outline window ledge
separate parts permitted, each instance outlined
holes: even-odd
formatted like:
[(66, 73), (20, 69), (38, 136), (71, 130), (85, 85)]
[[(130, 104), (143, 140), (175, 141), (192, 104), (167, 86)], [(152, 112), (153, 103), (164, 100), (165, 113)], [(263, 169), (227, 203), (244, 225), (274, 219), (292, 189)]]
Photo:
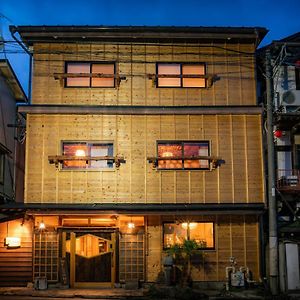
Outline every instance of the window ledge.
[[(87, 161), (85, 162), (92, 161), (98, 161), (105, 160), (114, 162), (117, 169), (119, 168), (121, 163), (126, 163), (126, 161), (124, 157), (116, 156), (74, 156), (60, 155), (56, 155), (54, 156), (48, 156), (48, 160), (50, 164), (55, 164), (56, 168), (59, 168), (59, 165), (64, 163), (66, 161)], [(81, 169), (80, 170), (81, 171), (92, 170), (94, 169)], [(98, 170), (106, 170), (109, 168), (103, 168), (99, 169)], [(76, 169), (72, 169), (72, 171), (74, 170), (78, 170), (80, 169)], [(97, 171), (97, 169), (93, 170)]]
[[(181, 157), (147, 157), (148, 162), (152, 163), (152, 168), (160, 171), (163, 170), (169, 170), (167, 171), (174, 170), (189, 170), (187, 171), (196, 170), (209, 170), (211, 171), (215, 169), (225, 163), (225, 162), (222, 158), (213, 156), (185, 156)], [(158, 161), (165, 161), (167, 160), (208, 160), (209, 162), (209, 168), (199, 168), (183, 169), (185, 168), (177, 169), (173, 169), (167, 168), (169, 169), (158, 168)]]

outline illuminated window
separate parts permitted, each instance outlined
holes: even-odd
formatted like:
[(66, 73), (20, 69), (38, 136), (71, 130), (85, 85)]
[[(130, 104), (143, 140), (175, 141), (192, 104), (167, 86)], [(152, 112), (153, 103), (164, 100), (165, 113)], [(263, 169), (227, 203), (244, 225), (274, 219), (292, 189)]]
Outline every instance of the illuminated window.
[(214, 248), (214, 222), (191, 222), (187, 223), (181, 223), (177, 224), (173, 223), (163, 223), (163, 238), (164, 248), (169, 248), (176, 244), (183, 244), (184, 240), (189, 239), (194, 240), (199, 244), (199, 248), (210, 249)]
[[(63, 155), (77, 158), (84, 157), (94, 157), (113, 156), (113, 143), (105, 143), (83, 142), (63, 142)], [(113, 161), (107, 160), (65, 160), (62, 166), (63, 169), (94, 169), (113, 168)]]
[(199, 77), (205, 75), (205, 64), (195, 64), (173, 63), (157, 63), (157, 87), (182, 87), (193, 88), (206, 87), (206, 79)]
[[(115, 63), (101, 63), (79, 62), (66, 62), (66, 73), (73, 75), (66, 79), (66, 86), (69, 87), (115, 87)], [(80, 77), (76, 77), (76, 74), (83, 74), (86, 76)], [(93, 77), (96, 73), (98, 77)]]
[(158, 142), (158, 158), (167, 158), (166, 160), (162, 159), (158, 161), (158, 169), (209, 169), (209, 163), (208, 159), (191, 159), (200, 156), (209, 156), (209, 141), (188, 141), (186, 142)]

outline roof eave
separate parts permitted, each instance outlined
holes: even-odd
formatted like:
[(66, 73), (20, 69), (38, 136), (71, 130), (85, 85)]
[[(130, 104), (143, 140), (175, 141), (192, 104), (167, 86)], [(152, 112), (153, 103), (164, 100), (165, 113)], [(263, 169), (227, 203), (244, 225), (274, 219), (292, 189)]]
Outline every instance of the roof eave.
[(67, 42), (77, 41), (86, 42), (90, 41), (113, 42), (125, 41), (138, 42), (188, 42), (213, 41), (211, 40), (234, 42), (238, 40), (243, 40), (246, 42), (252, 42), (258, 45), (269, 30), (261, 27), (182, 27), (138, 26), (17, 26), (11, 26), (10, 31), (19, 33), (24, 43), (30, 46), (37, 42), (51, 42), (55, 43), (69, 41)]

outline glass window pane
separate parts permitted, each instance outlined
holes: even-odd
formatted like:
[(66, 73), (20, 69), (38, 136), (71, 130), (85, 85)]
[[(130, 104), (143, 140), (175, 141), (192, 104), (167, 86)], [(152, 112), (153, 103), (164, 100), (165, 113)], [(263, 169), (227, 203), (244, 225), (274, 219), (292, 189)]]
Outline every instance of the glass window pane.
[(213, 224), (212, 222), (206, 223), (198, 223), (194, 222), (189, 224), (190, 233), (190, 237), (191, 241), (193, 239), (204, 248), (213, 248), (214, 246), (214, 238), (213, 236), (214, 232), (213, 228)]
[(180, 64), (158, 64), (158, 74), (161, 75), (170, 75), (168, 74), (176, 75), (180, 75)]
[(114, 75), (114, 64), (92, 64), (92, 73), (98, 73)]
[[(181, 158), (182, 156), (182, 144), (180, 143), (170, 143), (166, 144), (159, 144), (158, 147), (158, 157), (166, 157), (170, 158), (171, 157), (177, 157)], [(181, 169), (182, 167), (182, 160), (159, 160), (158, 163), (158, 168), (165, 169)]]
[[(88, 150), (86, 143), (64, 143), (63, 146), (63, 155), (70, 156), (74, 156), (78, 157), (83, 156), (87, 156), (89, 155)], [(64, 161), (63, 166), (63, 168), (76, 168), (74, 169), (81, 168), (86, 168), (86, 161), (83, 161), (72, 160), (68, 161)]]
[(205, 75), (205, 66), (203, 65), (196, 65), (190, 64), (192, 65), (182, 65), (182, 72), (183, 76), (186, 75)]
[(168, 248), (175, 244), (183, 244), (184, 239), (187, 239), (187, 231), (182, 225), (182, 224), (169, 223), (165, 223), (164, 226), (163, 230), (164, 234), (164, 248)]
[(92, 86), (95, 87), (114, 87), (114, 64), (93, 64), (92, 67), (92, 73), (99, 73), (107, 75), (111, 75), (111, 77), (99, 78), (92, 78)]
[[(180, 64), (158, 64), (158, 75), (180, 75)], [(170, 78), (166, 77), (160, 78), (159, 76), (158, 81), (158, 86), (161, 87), (180, 87), (181, 85), (181, 79), (179, 78)]]
[(204, 78), (183, 78), (183, 87), (206, 87), (206, 82)]
[[(67, 66), (67, 73), (85, 73), (89, 74), (90, 72), (90, 64), (88, 63), (68, 63)], [(88, 87), (90, 84), (90, 78), (88, 77), (79, 77), (77, 78), (67, 78), (66, 83), (67, 86), (74, 86), (78, 87), (83, 86)]]
[(179, 78), (158, 78), (158, 86), (161, 87), (180, 87), (181, 85), (181, 79)]
[[(192, 157), (195, 156), (209, 156), (209, 146), (207, 142), (204, 142), (200, 143), (184, 143), (184, 156)], [(205, 169), (209, 167), (209, 161), (207, 160), (185, 160), (184, 163), (184, 168), (190, 169), (197, 168), (205, 168)]]
[[(113, 155), (110, 150), (112, 149), (112, 144), (94, 144), (90, 146), (90, 155), (93, 156), (111, 156)], [(102, 160), (96, 161), (91, 160), (90, 163), (90, 168), (111, 168), (113, 167), (113, 163), (106, 160)]]
[(183, 83), (183, 87), (205, 87), (206, 82), (204, 78), (184, 78), (184, 75), (205, 75), (205, 66), (200, 64), (199, 65), (195, 65), (191, 64), (192, 65), (182, 65)]

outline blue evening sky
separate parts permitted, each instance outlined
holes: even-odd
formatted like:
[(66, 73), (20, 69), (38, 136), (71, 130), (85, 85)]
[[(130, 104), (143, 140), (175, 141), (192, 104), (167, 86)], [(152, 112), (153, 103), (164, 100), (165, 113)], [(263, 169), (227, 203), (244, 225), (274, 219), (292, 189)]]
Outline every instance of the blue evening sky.
[[(300, 31), (300, 0), (226, 0), (151, 0), (142, 0), (138, 1), (132, 0), (87, 0), (83, 1), (75, 0), (0, 0), (0, 22), (2, 34), (5, 40), (12, 40), (8, 31), (8, 25), (140, 25), (183, 26), (255, 26), (266, 27), (270, 31), (261, 45), (265, 45), (274, 40), (280, 39)], [(17, 48), (10, 46), (5, 46), (6, 54), (4, 54), (0, 44), (0, 58), (8, 57), (26, 92), (28, 87), (28, 59)]]

